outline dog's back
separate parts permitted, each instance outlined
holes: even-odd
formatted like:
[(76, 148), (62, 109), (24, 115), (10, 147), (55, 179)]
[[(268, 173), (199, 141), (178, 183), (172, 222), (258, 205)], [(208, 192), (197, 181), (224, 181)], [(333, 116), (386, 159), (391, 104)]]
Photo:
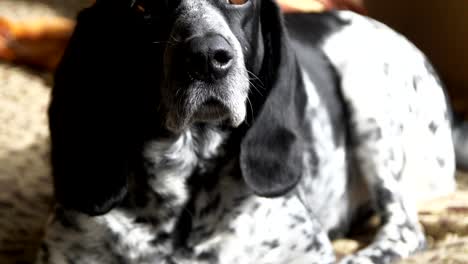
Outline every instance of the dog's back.
[[(329, 147), (329, 153), (337, 152), (330, 156), (339, 163), (334, 165), (335, 170), (329, 169), (334, 176), (328, 176), (327, 184), (317, 186), (317, 181), (307, 185), (322, 188), (320, 194), (326, 197), (317, 207), (318, 193), (313, 193), (307, 201), (315, 206), (311, 209), (329, 231), (345, 232), (351, 219), (359, 209), (372, 207), (391, 217), (402, 217), (415, 224), (410, 230), (417, 230), (416, 203), (451, 193), (455, 188), (455, 166), (454, 145), (452, 139), (452, 114), (442, 85), (435, 71), (424, 55), (406, 39), (379, 22), (348, 12), (333, 12), (322, 14), (294, 14), (286, 16), (286, 24), (299, 61), (306, 75), (314, 76), (314, 84), (321, 101), (327, 110), (329, 123), (334, 129), (326, 142), (334, 142), (332, 138), (340, 138), (346, 142)], [(396, 254), (393, 250), (379, 246), (373, 246), (363, 253), (375, 256), (375, 250), (382, 251), (381, 256)], [(311, 53), (318, 53), (312, 49), (321, 51), (331, 67), (317, 67), (319, 59)], [(413, 241), (414, 247), (418, 247), (417, 239), (422, 239), (421, 234), (407, 239)], [(313, 135), (327, 134), (327, 129), (322, 126)], [(337, 176), (344, 169), (347, 173), (346, 177)], [(340, 150), (344, 148), (347, 153), (340, 158)], [(399, 232), (397, 228), (392, 230), (394, 238)], [(325, 85), (321, 85), (324, 78), (329, 78)], [(345, 165), (341, 167), (340, 160), (345, 160)], [(328, 86), (333, 81), (337, 86)]]
[[(361, 117), (352, 115), (374, 116), (392, 120), (393, 129), (392, 133), (401, 137), (395, 146), (401, 145), (405, 153), (403, 160), (393, 161), (405, 165), (405, 171), (401, 177), (407, 193), (412, 194), (416, 200), (435, 198), (453, 191), (455, 187), (454, 174), (455, 167), (454, 145), (452, 139), (452, 110), (442, 84), (435, 70), (425, 56), (405, 38), (379, 22), (346, 11), (321, 14), (295, 14), (286, 16), (286, 22), (301, 65), (309, 72), (323, 75), (323, 69), (317, 70), (315, 58), (309, 59), (307, 47), (311, 49), (317, 48), (321, 50), (331, 65), (330, 71), (336, 73), (333, 81), (338, 85), (331, 90), (329, 85), (317, 85), (318, 90), (327, 106), (330, 115), (337, 129), (353, 129)], [(343, 107), (336, 106), (344, 103)]]

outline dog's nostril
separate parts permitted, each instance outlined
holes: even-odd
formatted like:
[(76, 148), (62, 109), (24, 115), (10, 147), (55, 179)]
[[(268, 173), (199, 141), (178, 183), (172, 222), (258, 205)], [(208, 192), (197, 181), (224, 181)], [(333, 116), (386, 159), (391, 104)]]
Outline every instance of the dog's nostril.
[(223, 66), (229, 63), (233, 58), (233, 57), (228, 51), (224, 50), (219, 50), (217, 51), (216, 51), (213, 57), (214, 61), (222, 66)]
[(198, 69), (200, 70), (205, 67), (204, 66), (206, 63), (206, 58), (203, 54), (197, 53), (199, 54), (192, 54), (191, 56), (187, 56), (185, 60), (186, 65), (191, 69)]

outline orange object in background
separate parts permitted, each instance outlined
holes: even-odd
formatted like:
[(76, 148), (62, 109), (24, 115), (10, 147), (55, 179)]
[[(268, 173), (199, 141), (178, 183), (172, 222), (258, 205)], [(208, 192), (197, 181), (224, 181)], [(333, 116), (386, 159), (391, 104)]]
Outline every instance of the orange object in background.
[(284, 12), (320, 12), (333, 9), (342, 9), (351, 10), (363, 14), (367, 13), (363, 7), (363, 0), (277, 0)]
[(278, 0), (278, 2), (284, 12), (321, 12), (325, 10), (329, 7), (328, 2), (330, 1), (310, 0)]
[[(28, 65), (49, 70), (54, 70), (59, 62), (74, 28), (75, 22), (65, 18), (48, 18), (36, 19), (28, 21), (13, 22), (0, 17), (0, 60)], [(349, 9), (363, 12), (359, 4), (361, 0), (277, 0), (284, 12), (320, 12), (334, 8)]]
[(0, 59), (17, 63), (22, 63), (50, 70), (55, 69), (63, 54), (65, 48), (73, 31), (75, 24), (73, 21), (63, 18), (50, 18), (36, 19), (28, 21), (17, 22), (13, 23), (4, 19), (0, 18)]

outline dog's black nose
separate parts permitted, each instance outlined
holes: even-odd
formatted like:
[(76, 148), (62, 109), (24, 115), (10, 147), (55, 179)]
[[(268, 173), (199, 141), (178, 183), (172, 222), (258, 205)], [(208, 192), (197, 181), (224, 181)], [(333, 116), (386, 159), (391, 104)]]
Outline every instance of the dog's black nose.
[(219, 35), (214, 34), (191, 38), (187, 43), (185, 60), (188, 74), (192, 77), (201, 80), (213, 80), (220, 79), (226, 76), (232, 67), (234, 59), (234, 53), (233, 49), (226, 39)]

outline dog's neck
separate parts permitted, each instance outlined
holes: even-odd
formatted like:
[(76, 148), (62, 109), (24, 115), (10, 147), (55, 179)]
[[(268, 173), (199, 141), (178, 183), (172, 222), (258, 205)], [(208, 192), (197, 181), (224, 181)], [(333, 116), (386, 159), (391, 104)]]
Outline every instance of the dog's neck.
[(223, 154), (222, 146), (227, 136), (227, 132), (222, 131), (214, 126), (207, 126), (193, 126), (179, 134), (168, 138), (150, 140), (145, 144), (143, 152), (143, 157), (146, 162), (145, 167), (149, 176), (149, 180), (154, 189), (160, 189), (165, 187), (164, 184), (173, 179), (186, 179), (192, 175), (195, 169), (202, 170), (208, 170), (206, 161), (217, 158)]
[[(223, 144), (228, 137), (228, 132), (222, 130), (214, 126), (202, 125), (197, 125), (185, 130), (182, 133), (168, 137), (151, 139), (144, 144), (140, 168), (135, 174), (130, 183), (130, 198), (137, 207), (151, 207), (153, 208), (162, 206), (166, 207), (179, 208), (185, 206), (192, 192), (186, 183), (196, 174), (204, 174), (214, 170), (214, 165), (218, 163), (211, 160), (223, 157), (224, 151)], [(154, 193), (154, 197), (138, 197), (141, 192), (141, 188), (149, 189)], [(156, 203), (151, 205), (147, 203)]]

